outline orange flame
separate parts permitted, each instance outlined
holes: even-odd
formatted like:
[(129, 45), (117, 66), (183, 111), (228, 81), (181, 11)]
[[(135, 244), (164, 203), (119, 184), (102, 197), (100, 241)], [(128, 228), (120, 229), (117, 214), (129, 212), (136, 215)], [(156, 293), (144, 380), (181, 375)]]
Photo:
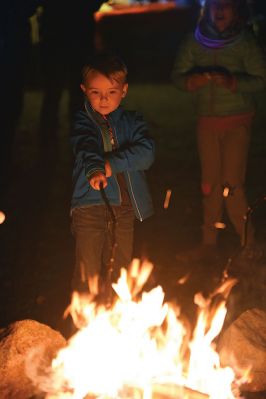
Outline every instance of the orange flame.
[(46, 399), (83, 399), (89, 396), (109, 398), (155, 399), (163, 397), (233, 399), (232, 384), (236, 379), (234, 372), (231, 368), (222, 368), (215, 347), (214, 340), (221, 331), (226, 314), (226, 299), (236, 281), (228, 279), (206, 300), (200, 293), (194, 297), (199, 309), (198, 319), (191, 341), (188, 340), (188, 331), (180, 315), (180, 309), (172, 304), (164, 303), (164, 293), (160, 285), (146, 293), (141, 291), (153, 268), (152, 264), (148, 262), (141, 264), (139, 260), (133, 260), (128, 272), (123, 268), (117, 283), (112, 285), (117, 297), (111, 308), (107, 308), (103, 305), (97, 305), (94, 299), (97, 290), (92, 282), (87, 296), (81, 296), (74, 291), (71, 304), (66, 312), (70, 312), (76, 325), (81, 329), (69, 339), (67, 346), (59, 351), (57, 356), (53, 361), (47, 377), (35, 382), (46, 395)]

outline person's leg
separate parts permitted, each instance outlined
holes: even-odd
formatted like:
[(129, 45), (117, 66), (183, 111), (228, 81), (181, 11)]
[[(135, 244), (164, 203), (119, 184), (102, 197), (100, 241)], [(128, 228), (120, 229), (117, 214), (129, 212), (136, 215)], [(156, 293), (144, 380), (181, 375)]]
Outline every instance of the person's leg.
[[(250, 127), (243, 126), (238, 128), (227, 131), (224, 138), (224, 143), (223, 184), (226, 189), (227, 196), (225, 198), (225, 202), (228, 216), (241, 240), (243, 238), (245, 221), (244, 218), (248, 209), (248, 206), (244, 189), (244, 185), (248, 152), (250, 139)], [(249, 223), (247, 234), (247, 243), (252, 244), (254, 240), (254, 230), (252, 224)]]
[[(120, 274), (121, 267), (127, 268), (132, 260), (133, 244), (134, 229), (135, 215), (132, 207), (122, 206), (115, 207), (114, 205), (113, 210), (116, 218), (115, 239), (116, 245), (114, 253), (114, 260), (112, 278), (113, 281), (116, 281)], [(112, 247), (112, 236), (111, 238), (112, 230), (111, 221), (109, 221), (109, 246), (105, 252), (104, 265), (105, 263), (107, 269), (110, 262), (111, 251)]]
[(201, 166), (201, 188), (203, 196), (203, 224), (202, 233), (203, 231), (202, 242), (205, 245), (216, 245), (217, 235), (217, 228), (215, 227), (216, 223), (221, 221), (223, 205), (222, 189), (221, 182), (221, 159), (222, 155), (221, 151), (220, 134), (221, 133), (210, 130), (198, 129), (198, 148)]
[(88, 278), (96, 275), (100, 275), (103, 261), (103, 253), (108, 231), (108, 225), (106, 209), (104, 206), (88, 206), (90, 207), (77, 208), (72, 211), (72, 231), (76, 241), (76, 257), (75, 268), (72, 283), (73, 290), (88, 289)]

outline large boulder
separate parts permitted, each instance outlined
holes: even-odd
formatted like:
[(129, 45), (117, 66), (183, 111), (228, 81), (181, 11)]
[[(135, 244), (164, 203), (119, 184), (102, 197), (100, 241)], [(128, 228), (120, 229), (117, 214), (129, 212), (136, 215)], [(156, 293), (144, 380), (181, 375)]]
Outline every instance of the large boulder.
[(6, 328), (0, 330), (0, 385), (1, 399), (28, 399), (38, 394), (38, 391), (28, 375), (31, 359), (35, 356), (39, 356), (38, 363), (38, 373), (43, 372), (40, 369), (48, 367), (59, 349), (66, 345), (66, 341), (62, 335), (48, 326), (33, 320), (23, 320), (12, 323)]
[(244, 391), (255, 392), (262, 391), (266, 391), (266, 311), (254, 308), (243, 313), (225, 330), (221, 337), (217, 348), (219, 353), (222, 366), (229, 366), (233, 368), (240, 367), (240, 369), (247, 369), (251, 366), (251, 381), (241, 387)]

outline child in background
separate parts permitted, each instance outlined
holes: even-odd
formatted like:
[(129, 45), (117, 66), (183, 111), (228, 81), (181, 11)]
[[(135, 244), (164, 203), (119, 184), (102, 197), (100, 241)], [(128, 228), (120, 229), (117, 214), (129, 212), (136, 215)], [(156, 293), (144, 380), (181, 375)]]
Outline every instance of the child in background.
[(76, 263), (73, 281), (73, 289), (80, 290), (87, 289), (88, 278), (97, 275), (104, 275), (110, 258), (110, 230), (111, 218), (103, 198), (100, 188), (104, 188), (106, 196), (112, 208), (116, 218), (116, 245), (114, 264), (113, 281), (117, 278), (121, 267), (127, 267), (131, 260), (132, 255), (134, 224), (135, 216), (141, 221), (153, 214), (152, 202), (147, 185), (144, 171), (152, 165), (154, 158), (154, 143), (148, 132), (148, 128), (142, 117), (136, 111), (127, 111), (120, 106), (121, 101), (126, 95), (128, 90), (127, 75), (127, 68), (121, 59), (116, 56), (99, 55), (93, 58), (83, 69), (83, 80), (81, 88), (85, 96), (84, 108), (76, 114), (71, 140), (75, 158), (73, 174), (73, 192), (71, 205), (72, 227), (76, 242)]
[[(203, 197), (203, 216), (202, 243), (191, 252), (190, 257), (195, 260), (210, 259), (217, 258), (217, 225), (221, 222), (224, 202), (229, 218), (241, 240), (244, 226), (244, 217), (248, 208), (244, 187), (247, 158), (250, 139), (251, 125), (254, 115), (254, 105), (251, 98), (253, 93), (265, 89), (266, 83), (266, 66), (264, 54), (251, 33), (246, 29), (247, 11), (245, 0), (206, 0), (201, 17), (195, 31), (184, 41), (179, 50), (172, 73), (173, 82), (178, 89), (196, 94), (198, 115), (197, 128), (198, 149), (201, 165), (201, 186)], [(250, 223), (247, 233), (247, 246), (251, 254), (254, 247), (254, 229)]]

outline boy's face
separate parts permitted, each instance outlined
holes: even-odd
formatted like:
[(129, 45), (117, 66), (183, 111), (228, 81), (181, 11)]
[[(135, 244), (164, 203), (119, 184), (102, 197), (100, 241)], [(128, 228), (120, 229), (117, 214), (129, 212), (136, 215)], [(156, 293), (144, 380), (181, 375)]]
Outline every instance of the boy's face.
[(219, 32), (223, 32), (231, 26), (235, 19), (235, 9), (232, 0), (211, 0), (210, 3), (210, 18), (212, 23), (216, 28)]
[(126, 96), (128, 87), (128, 83), (120, 83), (113, 79), (111, 80), (105, 76), (98, 72), (94, 71), (87, 74), (86, 81), (81, 86), (82, 91), (83, 91), (91, 105), (93, 109), (102, 115), (106, 115), (117, 109), (121, 102), (122, 98)]

